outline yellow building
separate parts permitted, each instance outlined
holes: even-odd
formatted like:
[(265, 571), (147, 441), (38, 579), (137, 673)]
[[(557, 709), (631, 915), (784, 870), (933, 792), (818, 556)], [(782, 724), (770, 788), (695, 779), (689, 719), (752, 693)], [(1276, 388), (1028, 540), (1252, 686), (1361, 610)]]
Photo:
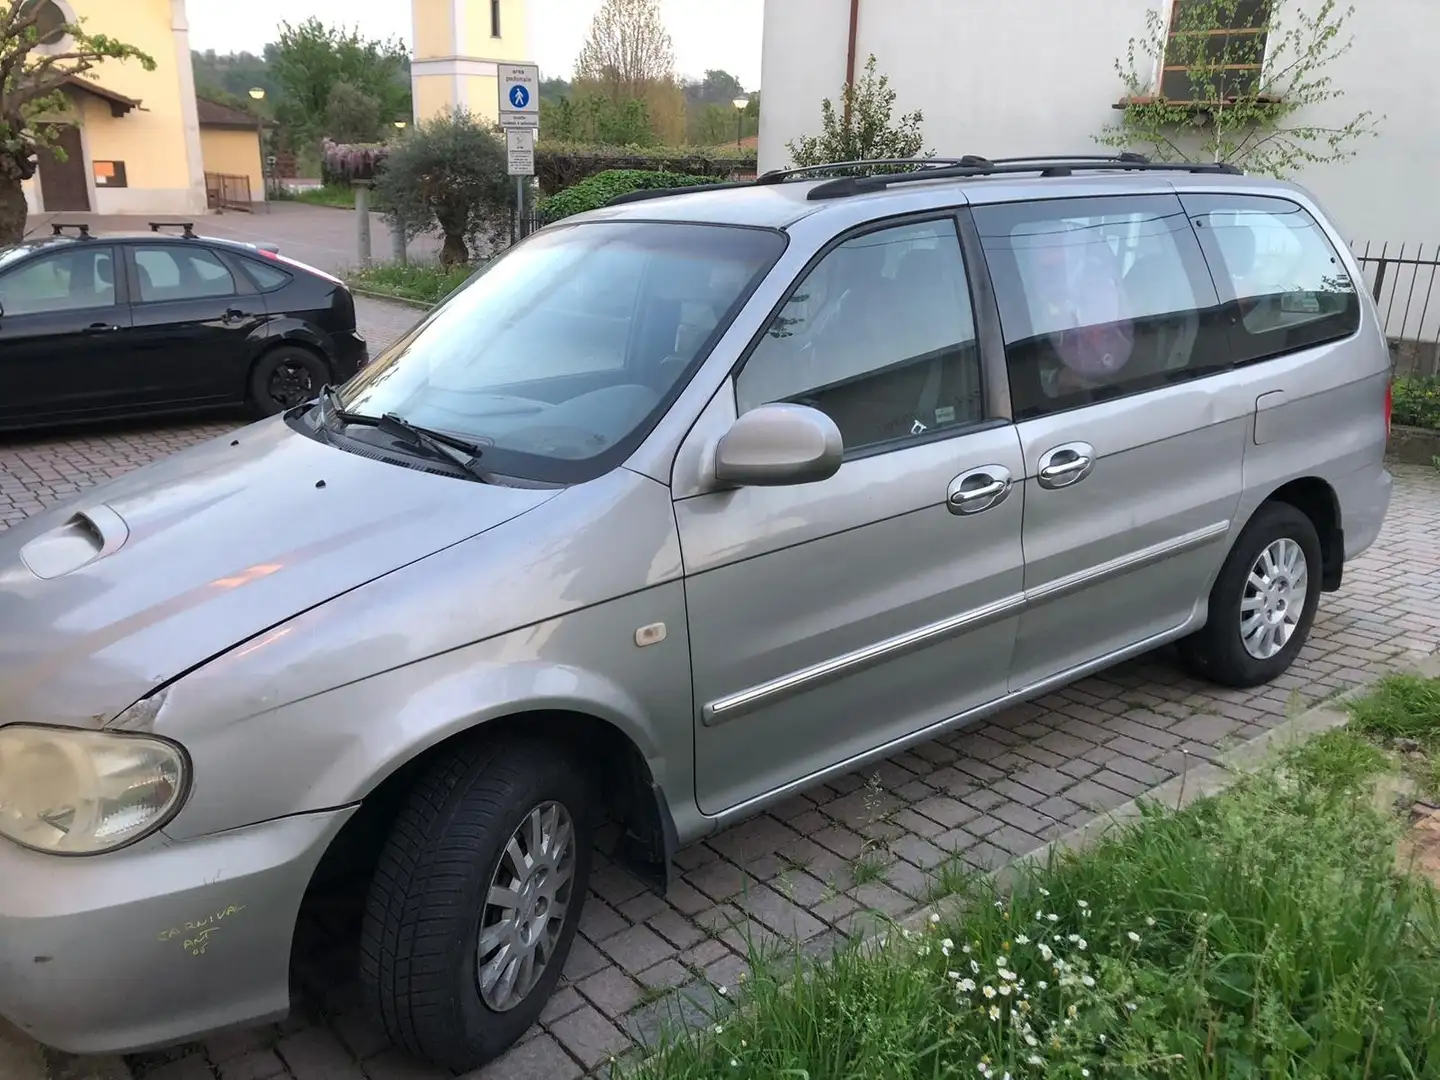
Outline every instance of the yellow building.
[(412, 87), (416, 122), (423, 122), (461, 107), (493, 122), (498, 121), (497, 63), (527, 61), (527, 0), (412, 0), (414, 45), (412, 65)]
[(42, 29), (54, 28), (38, 47), (39, 54), (62, 54), (70, 43), (61, 28), (82, 21), (88, 34), (104, 34), (135, 46), (156, 59), (157, 69), (149, 73), (137, 62), (105, 62), (87, 77), (74, 79), (65, 92), (71, 104), (59, 142), (65, 154), (41, 153), (38, 176), (25, 184), (29, 205), (36, 211), (91, 211), (104, 214), (198, 215), (207, 209), (205, 170), (184, 0), (42, 0)]

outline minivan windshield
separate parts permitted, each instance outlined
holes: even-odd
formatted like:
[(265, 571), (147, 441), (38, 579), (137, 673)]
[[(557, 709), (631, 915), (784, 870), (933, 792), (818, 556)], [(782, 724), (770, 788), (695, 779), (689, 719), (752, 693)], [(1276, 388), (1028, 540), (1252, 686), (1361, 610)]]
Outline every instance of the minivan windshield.
[(686, 223), (594, 222), (556, 228), (535, 235), (489, 265), (408, 336), (341, 389), (344, 411), (373, 418), (392, 413), (412, 424), (480, 444), (488, 471), (564, 484), (590, 478), (619, 463), (648, 432), (785, 247), (784, 235), (771, 230)]

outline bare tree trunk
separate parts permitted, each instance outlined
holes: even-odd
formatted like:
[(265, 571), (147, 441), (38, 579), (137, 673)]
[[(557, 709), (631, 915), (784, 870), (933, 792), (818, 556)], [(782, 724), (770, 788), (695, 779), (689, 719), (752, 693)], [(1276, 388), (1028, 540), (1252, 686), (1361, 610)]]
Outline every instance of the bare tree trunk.
[(0, 245), (15, 244), (24, 238), (28, 212), (25, 194), (20, 179), (0, 175)]
[(441, 264), (447, 267), (463, 264), (469, 262), (469, 252), (464, 237), (460, 235), (446, 232), (440, 258)]

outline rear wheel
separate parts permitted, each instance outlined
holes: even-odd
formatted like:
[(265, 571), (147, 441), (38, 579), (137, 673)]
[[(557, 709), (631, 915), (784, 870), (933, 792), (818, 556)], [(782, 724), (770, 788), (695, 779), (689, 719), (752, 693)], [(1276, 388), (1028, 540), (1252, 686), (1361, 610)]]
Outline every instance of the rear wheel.
[(301, 346), (283, 345), (263, 355), (252, 370), (249, 388), (249, 404), (252, 412), (261, 417), (274, 415), (315, 398), (329, 380), (329, 371), (325, 362), (313, 352)]
[(369, 896), (362, 935), (362, 980), (369, 1002), (391, 1039), (416, 1055), (459, 1072), (475, 1069), (502, 1053), (537, 1020), (559, 977), (573, 939), (586, 890), (593, 839), (589, 787), (585, 774), (552, 747), (513, 743), (465, 748), (433, 768), (417, 781), (386, 842)]
[(1321, 548), (1315, 526), (1304, 512), (1286, 503), (1263, 503), (1243, 532), (1223, 566), (1210, 595), (1207, 626), (1179, 644), (1182, 658), (1196, 674), (1223, 685), (1247, 689), (1270, 681), (1288, 669), (1309, 636), (1321, 592)]

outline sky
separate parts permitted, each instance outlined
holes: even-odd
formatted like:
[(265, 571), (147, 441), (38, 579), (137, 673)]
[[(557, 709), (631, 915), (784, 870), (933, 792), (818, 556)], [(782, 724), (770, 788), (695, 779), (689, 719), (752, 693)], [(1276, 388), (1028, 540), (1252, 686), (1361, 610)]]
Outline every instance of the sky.
[[(405, 0), (248, 0), (187, 0), (192, 47), (199, 50), (259, 52), (265, 43), (274, 39), (280, 21), (299, 22), (313, 15), (330, 24), (357, 25), (366, 36), (411, 39), (410, 4)], [(677, 71), (682, 76), (700, 77), (706, 69), (715, 68), (731, 71), (749, 89), (759, 89), (763, 0), (723, 0), (717, 3), (698, 0), (661, 0), (663, 14), (675, 45)], [(542, 67), (542, 77), (569, 77), (600, 0), (531, 0), (531, 59)], [(477, 10), (489, 7), (483, 0), (470, 0)]]

